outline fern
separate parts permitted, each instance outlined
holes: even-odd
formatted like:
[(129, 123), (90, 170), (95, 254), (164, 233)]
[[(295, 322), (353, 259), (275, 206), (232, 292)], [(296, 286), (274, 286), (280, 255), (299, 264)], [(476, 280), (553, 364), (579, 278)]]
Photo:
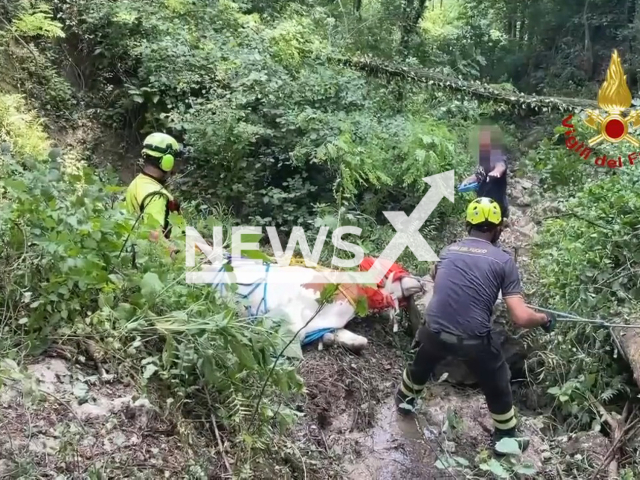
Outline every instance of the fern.
[(616, 377), (616, 378), (612, 380), (612, 385), (601, 393), (598, 400), (603, 403), (608, 403), (615, 398), (618, 394), (630, 394), (630, 389), (626, 384), (622, 383), (624, 381), (620, 377)]
[(53, 20), (52, 11), (50, 5), (40, 4), (33, 9), (20, 15), (13, 23), (12, 29), (15, 34), (30, 37), (39, 36), (43, 36), (47, 38), (61, 38), (65, 36), (62, 28), (62, 24)]

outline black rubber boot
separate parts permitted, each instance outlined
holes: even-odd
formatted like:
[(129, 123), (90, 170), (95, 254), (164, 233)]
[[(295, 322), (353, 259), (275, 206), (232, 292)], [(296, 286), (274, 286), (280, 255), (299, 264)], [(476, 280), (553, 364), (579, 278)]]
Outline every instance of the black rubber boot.
[(516, 427), (506, 430), (495, 429), (492, 436), (492, 440), (491, 444), (493, 451), (496, 456), (502, 457), (506, 455), (496, 450), (495, 445), (501, 440), (505, 438), (513, 438), (517, 443), (520, 450), (522, 454), (528, 449), (529, 445), (529, 439), (520, 437), (519, 438), (515, 428)]
[(403, 391), (399, 387), (395, 395), (395, 403), (398, 413), (402, 415), (411, 415), (415, 413), (416, 398), (412, 396), (407, 396)]

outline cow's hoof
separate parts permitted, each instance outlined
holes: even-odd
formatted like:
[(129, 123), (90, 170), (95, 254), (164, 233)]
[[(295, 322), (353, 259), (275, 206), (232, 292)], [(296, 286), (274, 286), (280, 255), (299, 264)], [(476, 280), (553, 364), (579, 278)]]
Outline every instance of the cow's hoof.
[(336, 343), (353, 352), (354, 353), (359, 353), (366, 348), (368, 342), (366, 338), (344, 329), (341, 329), (335, 332), (335, 343)]
[(335, 344), (335, 335), (332, 333), (326, 333), (322, 338), (322, 343), (327, 346), (331, 346)]

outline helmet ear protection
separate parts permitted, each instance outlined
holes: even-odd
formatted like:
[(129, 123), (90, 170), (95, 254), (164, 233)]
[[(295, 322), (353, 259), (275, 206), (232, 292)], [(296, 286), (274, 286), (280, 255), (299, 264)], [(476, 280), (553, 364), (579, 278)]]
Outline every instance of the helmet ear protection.
[(163, 171), (168, 172), (172, 170), (174, 166), (175, 160), (174, 156), (170, 154), (166, 154), (161, 157), (159, 164), (160, 167)]
[(148, 144), (144, 144), (143, 147), (145, 149), (162, 154), (162, 156), (158, 158), (158, 164), (159, 168), (165, 172), (170, 172), (173, 168), (175, 163), (175, 159), (174, 154), (176, 153), (173, 148), (169, 145), (163, 149), (163, 148), (156, 145)]

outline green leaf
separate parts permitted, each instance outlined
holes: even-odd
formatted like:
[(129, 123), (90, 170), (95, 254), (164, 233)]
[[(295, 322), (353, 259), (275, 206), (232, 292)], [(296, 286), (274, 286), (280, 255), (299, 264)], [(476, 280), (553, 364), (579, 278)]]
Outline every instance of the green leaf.
[(455, 456), (451, 457), (460, 465), (465, 467), (470, 465), (470, 463), (465, 459), (461, 457)]
[(556, 395), (560, 394), (561, 390), (559, 387), (552, 387), (547, 390), (547, 393), (554, 395)]
[(481, 470), (490, 471), (498, 477), (508, 479), (510, 476), (503, 466), (495, 459), (491, 459), (488, 463), (484, 463), (480, 465)]
[(272, 259), (267, 255), (263, 252), (259, 250), (242, 250), (241, 255), (247, 258), (251, 259), (262, 260), (268, 263), (272, 263)]
[(332, 303), (335, 296), (339, 289), (339, 284), (327, 284), (323, 289), (320, 295), (320, 304)]
[(88, 395), (89, 389), (87, 385), (85, 383), (81, 382), (76, 382), (73, 387), (73, 394), (79, 399), (85, 399)]
[(162, 361), (165, 368), (169, 368), (174, 357), (175, 343), (171, 334), (166, 336), (165, 346), (162, 353)]
[(303, 359), (303, 355), (300, 341), (295, 340), (283, 351), (283, 356), (290, 358), (293, 358), (301, 360)]
[(496, 444), (495, 449), (499, 452), (505, 454), (519, 455), (522, 453), (519, 446), (517, 441), (512, 438), (503, 438)]
[(24, 181), (20, 180), (9, 179), (5, 179), (4, 184), (9, 188), (16, 191), (21, 192), (25, 192), (27, 189), (27, 185)]
[(536, 468), (533, 464), (529, 463), (522, 463), (524, 464), (514, 466), (514, 470), (515, 472), (523, 475), (534, 475), (538, 472)]
[(149, 300), (154, 298), (164, 287), (157, 274), (152, 272), (147, 272), (141, 281), (140, 285), (142, 294), (145, 298)]
[(243, 243), (258, 243), (264, 235), (261, 233), (246, 233), (242, 232), (240, 236), (242, 244)]
[(135, 312), (135, 308), (131, 305), (127, 303), (120, 303), (114, 311), (118, 319), (126, 321), (130, 320), (133, 316)]
[(232, 340), (230, 344), (231, 349), (240, 362), (242, 366), (248, 369), (251, 369), (255, 367), (256, 363), (251, 351), (248, 347), (238, 342)]
[(145, 379), (149, 379), (158, 369), (158, 367), (154, 364), (151, 363), (146, 365), (145, 370), (144, 368), (143, 376)]
[(367, 296), (360, 296), (357, 298), (355, 312), (356, 316), (361, 317), (365, 317), (367, 314), (369, 310), (368, 305), (368, 301), (366, 297)]

